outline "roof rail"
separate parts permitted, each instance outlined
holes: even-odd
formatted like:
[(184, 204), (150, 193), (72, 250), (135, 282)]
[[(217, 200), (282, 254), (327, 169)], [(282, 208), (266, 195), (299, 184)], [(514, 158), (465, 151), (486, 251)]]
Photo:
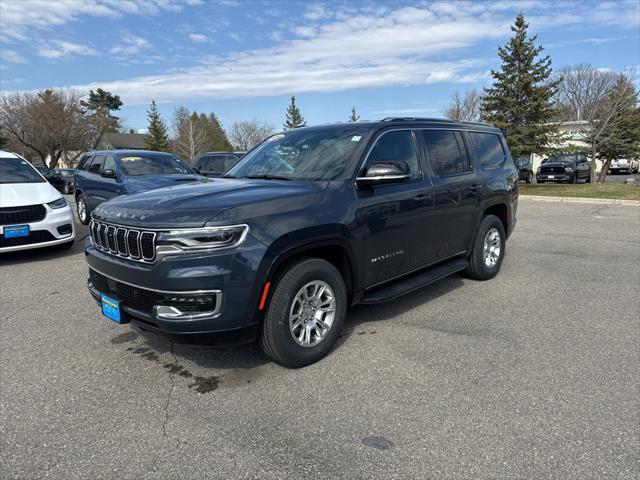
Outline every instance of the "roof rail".
[(417, 122), (421, 121), (425, 122), (438, 123), (460, 124), (474, 126), (483, 126), (494, 127), (490, 123), (478, 121), (461, 121), (444, 118), (413, 117), (386, 117), (381, 120), (383, 122), (400, 122), (404, 121), (409, 122)]
[(388, 122), (411, 121), (427, 121), (432, 122), (453, 123), (457, 122), (454, 120), (443, 118), (439, 118), (417, 117), (386, 117), (381, 120), (383, 122)]

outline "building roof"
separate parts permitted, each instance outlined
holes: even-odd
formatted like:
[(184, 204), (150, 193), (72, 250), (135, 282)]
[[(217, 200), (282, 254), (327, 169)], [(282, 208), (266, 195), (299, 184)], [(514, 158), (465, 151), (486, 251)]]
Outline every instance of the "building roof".
[(104, 134), (98, 146), (103, 149), (144, 149), (144, 141), (146, 134), (127, 133), (109, 132)]

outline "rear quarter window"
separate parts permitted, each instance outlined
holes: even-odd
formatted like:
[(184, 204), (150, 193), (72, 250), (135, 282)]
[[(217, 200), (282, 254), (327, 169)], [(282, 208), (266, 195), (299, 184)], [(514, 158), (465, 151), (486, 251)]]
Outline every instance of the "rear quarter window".
[(480, 165), (482, 170), (491, 170), (499, 168), (503, 165), (506, 159), (506, 154), (499, 136), (493, 133), (473, 132), (466, 132), (470, 140), (473, 151)]

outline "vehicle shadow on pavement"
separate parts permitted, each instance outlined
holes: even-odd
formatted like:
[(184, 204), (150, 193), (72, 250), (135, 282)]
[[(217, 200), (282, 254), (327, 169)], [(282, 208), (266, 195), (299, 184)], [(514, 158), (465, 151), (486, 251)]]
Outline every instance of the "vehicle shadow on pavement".
[(70, 256), (75, 255), (83, 251), (84, 241), (87, 235), (77, 235), (72, 247), (67, 249), (63, 249), (57, 246), (38, 248), (28, 250), (0, 253), (0, 266), (7, 265), (16, 265), (33, 262), (53, 260)]
[[(230, 383), (232, 381), (250, 382), (258, 373), (248, 374), (250, 370), (256, 371), (260, 367), (273, 362), (262, 351), (257, 343), (221, 348), (178, 344), (160, 335), (133, 326), (128, 330), (112, 338), (111, 343), (124, 346), (126, 351), (160, 365), (170, 372), (194, 381), (191, 385), (201, 392), (202, 384), (214, 384), (216, 389), (218, 382)], [(335, 348), (337, 349), (348, 343), (348, 338), (354, 334), (374, 333), (368, 324), (385, 321), (392, 321), (396, 317), (463, 286), (463, 276), (455, 275), (384, 304), (355, 306), (349, 309), (346, 324)], [(220, 377), (216, 376), (207, 377), (195, 376), (188, 368), (192, 363), (205, 370), (220, 371)], [(166, 360), (169, 354), (171, 361)]]
[(357, 305), (349, 309), (346, 324), (335, 348), (341, 348), (351, 335), (355, 334), (360, 335), (375, 333), (375, 330), (371, 330), (369, 324), (386, 321), (392, 321), (399, 316), (423, 305), (441, 296), (449, 293), (464, 285), (463, 281), (465, 277), (461, 274), (456, 274), (402, 296), (392, 301), (378, 304), (365, 304)]

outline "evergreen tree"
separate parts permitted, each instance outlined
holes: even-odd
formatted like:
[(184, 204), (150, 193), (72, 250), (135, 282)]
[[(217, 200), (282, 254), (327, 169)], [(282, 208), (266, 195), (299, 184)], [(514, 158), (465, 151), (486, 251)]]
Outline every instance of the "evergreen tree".
[(87, 100), (83, 100), (79, 103), (89, 110), (109, 116), (111, 111), (115, 111), (120, 110), (120, 108), (123, 104), (118, 95), (114, 95), (111, 93), (100, 88), (99, 87), (96, 91), (90, 90)]
[(148, 133), (144, 140), (144, 145), (146, 149), (156, 151), (169, 151), (169, 144), (167, 132), (167, 126), (160, 116), (155, 100), (152, 100), (150, 108), (148, 111)]
[(481, 107), (482, 119), (501, 129), (505, 135), (514, 158), (528, 154), (546, 152), (558, 133), (557, 126), (551, 124), (557, 113), (553, 100), (560, 80), (551, 80), (552, 71), (550, 56), (538, 58), (544, 48), (535, 44), (538, 35), (529, 36), (527, 32), (528, 25), (521, 13), (516, 18), (515, 25), (510, 28), (515, 33), (505, 46), (498, 49), (502, 63), (500, 71), (492, 70), (493, 84), (492, 88), (486, 88)]
[(286, 116), (286, 121), (283, 126), (284, 130), (290, 129), (307, 126), (306, 122), (302, 116), (300, 111), (295, 103), (295, 96), (291, 96), (291, 102), (287, 109)]
[(356, 114), (356, 110), (354, 105), (352, 108), (352, 109), (351, 113), (348, 119), (349, 122), (356, 122), (359, 120), (360, 116)]
[(226, 151), (231, 151), (232, 147), (224, 130), (220, 121), (214, 113), (210, 113), (206, 119), (208, 136), (210, 140), (213, 150)]

